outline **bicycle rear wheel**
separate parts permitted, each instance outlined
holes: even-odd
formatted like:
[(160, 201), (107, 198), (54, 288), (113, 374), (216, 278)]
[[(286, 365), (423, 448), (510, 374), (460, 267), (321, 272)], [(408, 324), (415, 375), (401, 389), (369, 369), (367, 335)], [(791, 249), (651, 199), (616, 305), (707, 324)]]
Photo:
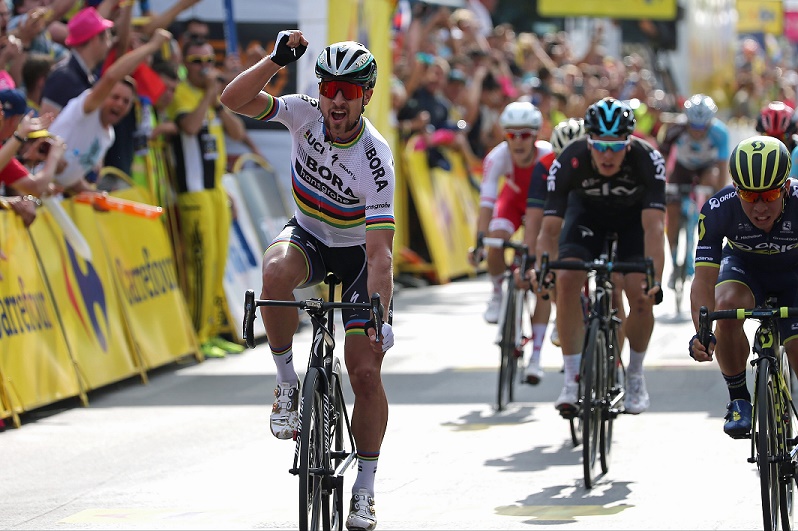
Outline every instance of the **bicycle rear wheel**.
[(329, 466), (329, 457), (325, 452), (324, 388), (325, 384), (323, 374), (316, 368), (310, 367), (305, 378), (301, 408), (301, 426), (299, 446), (299, 531), (330, 529), (329, 496), (325, 488), (325, 479)]
[(603, 383), (602, 374), (601, 354), (599, 345), (604, 343), (604, 335), (599, 326), (599, 318), (593, 318), (590, 322), (580, 369), (581, 407), (580, 415), (581, 419), (583, 450), (583, 467), (585, 486), (589, 490), (595, 483), (595, 471), (598, 454), (601, 418), (602, 387)]
[(602, 358), (605, 362), (606, 370), (604, 374), (606, 375), (604, 389), (605, 401), (602, 410), (602, 417), (600, 439), (600, 459), (602, 472), (607, 474), (611, 460), (613, 429), (614, 420), (617, 415), (616, 401), (620, 399), (622, 392), (622, 370), (619, 360), (619, 347), (616, 326), (611, 326), (608, 341), (602, 343), (603, 354)]
[(778, 440), (773, 378), (770, 372), (770, 359), (764, 358), (757, 361), (756, 404), (756, 420), (754, 428), (754, 433), (756, 449), (756, 459), (760, 480), (764, 530), (778, 530), (779, 517), (781, 512), (779, 498), (779, 465), (777, 461), (778, 451)]
[(512, 280), (508, 279), (504, 300), (505, 308), (503, 313), (504, 319), (500, 322), (501, 330), (501, 338), (499, 342), (500, 350), (500, 360), (497, 403), (497, 410), (502, 411), (513, 400), (515, 371), (518, 362), (515, 356), (515, 333), (516, 291), (511, 284)]

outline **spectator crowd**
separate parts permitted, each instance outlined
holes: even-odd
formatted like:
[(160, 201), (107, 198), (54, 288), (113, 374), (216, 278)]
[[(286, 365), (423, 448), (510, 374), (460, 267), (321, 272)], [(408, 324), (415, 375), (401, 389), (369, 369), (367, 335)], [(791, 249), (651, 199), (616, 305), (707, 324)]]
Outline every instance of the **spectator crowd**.
[[(226, 139), (248, 142), (243, 120), (218, 103), (223, 84), (242, 69), (237, 57), (219, 59), (209, 40), (208, 24), (195, 18), (176, 25), (178, 15), (198, 4), (200, 0), (178, 0), (158, 13), (151, 10), (147, 1), (129, 0), (0, 0), (0, 142), (0, 208), (16, 211), (27, 227), (35, 221), (40, 198), (102, 193), (137, 184), (149, 191), (152, 199), (176, 212), (171, 233), (183, 288), (204, 356), (221, 357), (244, 349), (222, 337), (227, 325), (218, 306), (226, 256), (232, 208), (220, 181), (227, 169)], [(180, 27), (177, 37), (166, 29)], [(4, 244), (0, 233), (0, 253)]]

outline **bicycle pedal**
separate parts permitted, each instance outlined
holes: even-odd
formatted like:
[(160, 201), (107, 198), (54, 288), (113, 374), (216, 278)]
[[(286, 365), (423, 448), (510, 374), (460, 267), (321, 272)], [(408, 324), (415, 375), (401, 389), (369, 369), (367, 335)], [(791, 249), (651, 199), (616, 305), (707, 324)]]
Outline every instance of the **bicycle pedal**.
[(566, 420), (570, 420), (578, 417), (579, 413), (579, 408), (568, 407), (566, 408), (558, 409), (560, 416)]
[(750, 439), (751, 437), (750, 431), (749, 433), (741, 434), (727, 434), (733, 439)]

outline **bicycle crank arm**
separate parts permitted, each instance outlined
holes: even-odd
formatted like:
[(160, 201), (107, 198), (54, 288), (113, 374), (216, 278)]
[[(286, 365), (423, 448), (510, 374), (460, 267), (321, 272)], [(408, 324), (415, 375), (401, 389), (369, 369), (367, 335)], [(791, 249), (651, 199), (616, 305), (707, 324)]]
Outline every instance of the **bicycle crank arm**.
[(338, 466), (334, 472), (334, 477), (343, 477), (343, 473), (347, 470), (346, 469), (353, 465), (356, 456), (356, 452), (332, 452), (330, 457), (337, 458), (346, 457)]

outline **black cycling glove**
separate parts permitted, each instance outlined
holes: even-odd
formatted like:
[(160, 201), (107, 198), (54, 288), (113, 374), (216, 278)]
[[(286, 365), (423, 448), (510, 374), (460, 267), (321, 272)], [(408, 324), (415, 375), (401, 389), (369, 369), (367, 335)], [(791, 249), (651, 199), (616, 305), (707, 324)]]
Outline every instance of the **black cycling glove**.
[(663, 302), (664, 293), (662, 287), (661, 283), (657, 281), (655, 281), (654, 285), (659, 288), (659, 290), (655, 295), (655, 300), (654, 304), (657, 305)]
[[(699, 337), (697, 333), (690, 339), (688, 346), (688, 349), (690, 357), (694, 359), (695, 359), (693, 354), (692, 351), (692, 344), (694, 340), (699, 340)], [(714, 334), (715, 333), (710, 332), (709, 335), (710, 341), (712, 344), (716, 344), (717, 342), (716, 338)]]
[(302, 44), (300, 44), (294, 48), (287, 45), (290, 35), (290, 31), (281, 31), (277, 37), (274, 49), (272, 53), (269, 57), (273, 62), (281, 66), (284, 66), (297, 60), (305, 53), (307, 46)]

